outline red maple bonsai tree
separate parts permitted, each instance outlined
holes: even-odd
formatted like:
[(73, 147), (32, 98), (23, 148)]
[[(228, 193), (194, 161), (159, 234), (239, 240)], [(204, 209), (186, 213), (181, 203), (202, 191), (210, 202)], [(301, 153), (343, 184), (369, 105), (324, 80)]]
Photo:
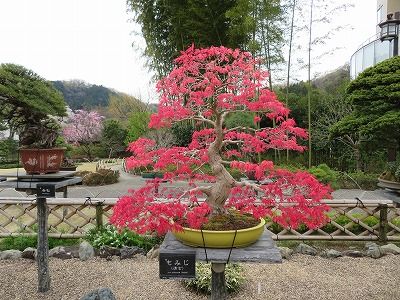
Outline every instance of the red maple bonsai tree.
[[(250, 162), (243, 159), (248, 153), (262, 153), (270, 149), (286, 149), (303, 151), (304, 147), (297, 143), (297, 139), (307, 139), (306, 131), (297, 127), (293, 119), (288, 118), (289, 111), (277, 98), (273, 92), (264, 87), (268, 73), (259, 68), (258, 62), (247, 52), (220, 47), (212, 47), (204, 49), (196, 49), (192, 46), (181, 54), (175, 61), (175, 67), (169, 75), (158, 82), (157, 89), (161, 96), (158, 111), (151, 118), (149, 126), (155, 128), (167, 127), (176, 122), (191, 120), (200, 130), (195, 131), (188, 147), (159, 148), (153, 140), (140, 138), (127, 147), (134, 154), (125, 161), (128, 168), (151, 167), (155, 170), (170, 170), (164, 173), (164, 180), (187, 179), (188, 189), (158, 189), (160, 179), (156, 179), (122, 197), (115, 206), (111, 222), (119, 228), (127, 227), (139, 233), (157, 231), (160, 235), (169, 230), (180, 230), (183, 226), (198, 228), (207, 221), (210, 216), (227, 213), (228, 208), (232, 207), (242, 212), (250, 213), (256, 218), (267, 216), (285, 227), (297, 227), (302, 223), (313, 229), (325, 221), (327, 206), (320, 202), (322, 198), (329, 197), (330, 188), (319, 183), (312, 175), (304, 171), (293, 172), (275, 168), (272, 161)], [(245, 127), (225, 128), (226, 117), (239, 112), (254, 112), (254, 122), (259, 122), (263, 118), (274, 122), (275, 126), (256, 129)], [(255, 180), (235, 180), (228, 169), (235, 169), (254, 174)], [(211, 175), (202, 172), (205, 165), (210, 165)]]

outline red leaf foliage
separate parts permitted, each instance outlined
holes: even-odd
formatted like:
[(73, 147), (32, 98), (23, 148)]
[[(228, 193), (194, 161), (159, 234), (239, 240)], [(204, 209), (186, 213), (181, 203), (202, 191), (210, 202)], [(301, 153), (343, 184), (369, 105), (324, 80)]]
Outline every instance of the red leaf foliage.
[[(181, 230), (182, 226), (200, 228), (214, 210), (209, 199), (212, 194), (218, 192), (212, 189), (213, 182), (229, 188), (225, 198), (225, 208), (235, 208), (244, 212), (251, 212), (256, 218), (268, 216), (285, 227), (296, 227), (303, 223), (313, 229), (327, 221), (326, 213), (329, 208), (320, 201), (330, 196), (330, 188), (321, 184), (310, 174), (302, 171), (294, 172), (275, 168), (271, 161), (263, 161), (259, 163), (237, 160), (247, 157), (249, 153), (262, 153), (272, 149), (284, 149), (303, 151), (304, 147), (298, 144), (298, 139), (307, 139), (307, 133), (304, 129), (298, 128), (293, 120), (288, 118), (289, 110), (279, 101), (274, 93), (264, 87), (268, 73), (258, 68), (259, 64), (249, 53), (222, 47), (212, 47), (205, 49), (196, 49), (192, 46), (181, 54), (175, 61), (175, 67), (168, 76), (158, 82), (157, 87), (160, 97), (158, 112), (151, 117), (149, 126), (154, 128), (167, 127), (176, 122), (193, 119), (195, 125), (202, 124), (194, 134), (188, 147), (160, 147), (152, 140), (141, 138), (129, 145), (132, 156), (126, 159), (127, 169), (144, 167), (164, 172), (164, 178), (169, 184), (161, 183), (160, 179), (148, 182), (144, 187), (131, 191), (119, 200), (115, 207), (111, 222), (118, 227), (128, 227), (139, 233), (156, 232), (163, 234), (169, 230)], [(255, 124), (267, 119), (276, 126), (256, 129), (242, 127), (226, 128), (224, 122), (226, 117), (236, 112), (253, 112)], [(253, 173), (255, 181), (236, 181), (227, 173), (221, 172), (227, 166), (246, 174)], [(166, 187), (176, 179), (187, 180), (187, 189)], [(205, 165), (211, 166), (211, 174), (205, 172)], [(198, 185), (198, 181), (211, 183)], [(229, 184), (223, 185), (225, 179)]]

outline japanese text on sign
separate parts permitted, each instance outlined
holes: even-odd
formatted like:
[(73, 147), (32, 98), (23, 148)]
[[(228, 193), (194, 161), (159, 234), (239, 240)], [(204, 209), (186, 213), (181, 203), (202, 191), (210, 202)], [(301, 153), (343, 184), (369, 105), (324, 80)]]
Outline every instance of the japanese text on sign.
[(160, 252), (159, 262), (160, 278), (166, 279), (167, 278), (195, 278), (195, 268), (196, 256), (195, 252), (182, 252), (166, 253)]

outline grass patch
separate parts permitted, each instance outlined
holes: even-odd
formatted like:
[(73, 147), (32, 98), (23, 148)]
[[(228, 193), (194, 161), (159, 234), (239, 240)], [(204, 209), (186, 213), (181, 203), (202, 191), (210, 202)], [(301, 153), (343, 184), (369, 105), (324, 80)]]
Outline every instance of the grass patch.
[[(37, 248), (37, 236), (19, 236), (15, 237), (8, 237), (0, 239), (0, 251), (9, 250), (18, 250), (22, 251), (28, 247)], [(59, 246), (67, 246), (78, 245), (81, 241), (78, 239), (71, 239), (55, 238), (49, 237), (48, 239), (49, 245), (49, 249)]]

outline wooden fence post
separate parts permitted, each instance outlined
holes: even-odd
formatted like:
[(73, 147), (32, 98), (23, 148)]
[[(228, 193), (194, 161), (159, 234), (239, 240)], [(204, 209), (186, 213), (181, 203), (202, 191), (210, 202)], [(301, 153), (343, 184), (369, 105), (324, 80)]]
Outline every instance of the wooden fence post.
[(97, 228), (99, 228), (103, 226), (103, 210), (102, 203), (97, 203), (96, 208), (96, 224)]
[(388, 205), (386, 204), (379, 204), (380, 213), (379, 226), (379, 241), (382, 243), (387, 243), (387, 239), (388, 223)]
[(37, 197), (37, 211), (38, 233), (37, 260), (38, 268), (38, 292), (47, 292), (50, 288), (50, 284), (51, 280), (48, 265), (49, 250), (48, 243), (48, 207), (46, 203), (46, 198), (41, 198)]

